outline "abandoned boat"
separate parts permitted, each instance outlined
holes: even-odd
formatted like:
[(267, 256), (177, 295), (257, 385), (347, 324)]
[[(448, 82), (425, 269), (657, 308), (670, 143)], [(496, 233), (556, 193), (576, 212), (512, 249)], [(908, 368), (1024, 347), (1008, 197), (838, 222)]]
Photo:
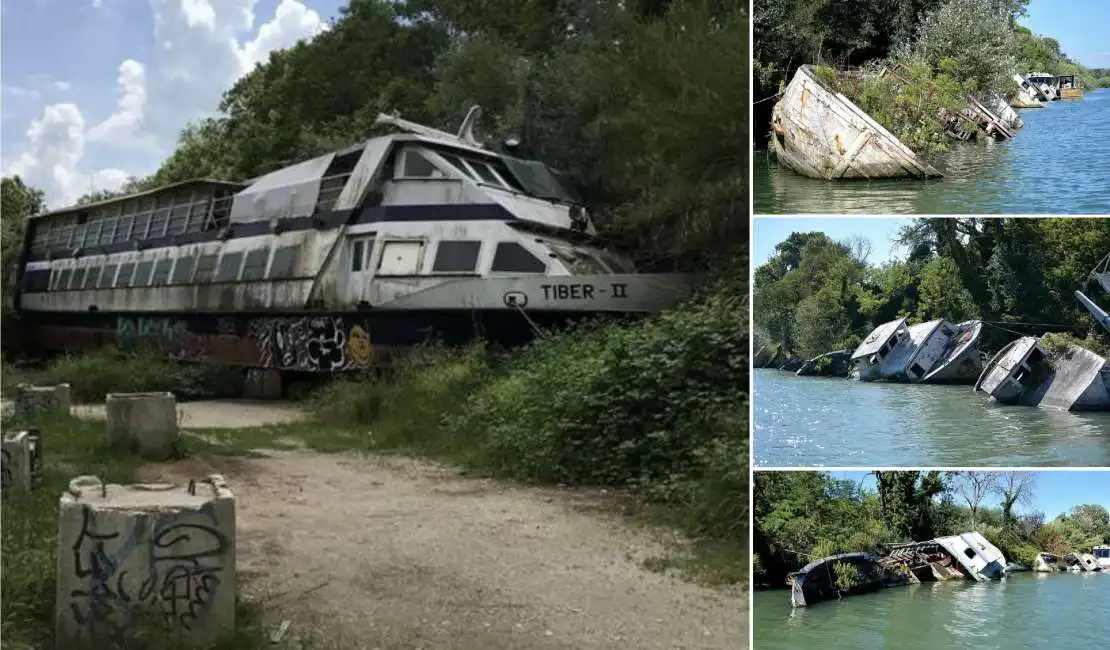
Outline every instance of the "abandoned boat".
[(985, 136), (999, 141), (1012, 139), (1016, 134), (1016, 124), (1024, 125), (1024, 123), (1006, 103), (1002, 101), (1002, 106), (1013, 116), (1002, 117), (989, 108), (982, 102), (970, 96), (965, 108), (955, 115), (946, 114), (947, 132), (954, 138), (965, 141), (980, 139)]
[(1054, 82), (1055, 86), (1058, 90), (1060, 99), (1082, 99), (1084, 92), (1082, 84), (1077, 81), (1074, 75), (1063, 75), (1056, 78)]
[(388, 360), (391, 352), (433, 339), (458, 344), (480, 337), (507, 345), (527, 342), (539, 328), (593, 315), (654, 313), (690, 294), (693, 278), (683, 274), (639, 274), (627, 258), (603, 246), (582, 203), (566, 180), (540, 162), (520, 159), (487, 148), (472, 134), (479, 107), (473, 107), (456, 135), (387, 115), (377, 120), (396, 131), (241, 183), (200, 179), (39, 215), (28, 220), (15, 303), (36, 344), (55, 351), (150, 341), (171, 356), (184, 359), (210, 358), (261, 371), (328, 372), (355, 370)]
[(1110, 362), (1105, 358), (1080, 346), (1070, 345), (1056, 352), (1050, 352), (1043, 347), (1037, 337), (1026, 336), (1015, 340), (1003, 347), (986, 365), (975, 385), (975, 390), (984, 392), (999, 403), (1073, 410), (1110, 410)]
[(1055, 101), (1060, 99), (1058, 91), (1055, 85), (1056, 77), (1050, 74), (1041, 72), (1036, 72), (1025, 76), (1029, 83), (1039, 90), (1040, 94), (1040, 98), (1044, 101)]
[(795, 373), (799, 376), (822, 376), (845, 377), (849, 374), (852, 351), (846, 349), (825, 353), (805, 362)]
[(972, 381), (969, 372), (978, 359), (978, 343), (982, 325), (976, 321), (954, 325), (941, 318), (914, 325), (908, 325), (904, 317), (876, 327), (850, 356), (854, 366), (850, 377), (864, 381), (886, 380), (919, 383), (935, 371), (935, 381)]
[(1033, 566), (1033, 571), (1038, 572), (1055, 572), (1064, 570), (1065, 567), (1059, 557), (1051, 553), (1045, 552), (1040, 552), (1035, 558)]
[(1044, 104), (1041, 98), (1043, 94), (1041, 91), (1019, 74), (1014, 74), (1013, 77), (1019, 88), (1016, 94), (1010, 101), (1010, 106), (1014, 108), (1043, 108)]
[(827, 179), (931, 178), (942, 176), (933, 167), (919, 160), (916, 154), (897, 139), (894, 135), (845, 97), (831, 88), (820, 79), (813, 66), (804, 64), (798, 70), (773, 109), (771, 145), (778, 161), (793, 171), (812, 178)]
[(1069, 571), (1076, 572), (1093, 572), (1102, 571), (1103, 567), (1094, 555), (1085, 553), (1073, 553), (1065, 556), (1064, 561)]
[(1096, 559), (1103, 570), (1110, 571), (1110, 546), (1100, 545), (1093, 548), (1092, 554)]
[(873, 553), (846, 553), (819, 559), (789, 576), (791, 587), (791, 602), (794, 607), (808, 606), (826, 600), (866, 593), (893, 586), (958, 579), (984, 581), (1001, 579), (1006, 572), (1007, 562), (1003, 553), (978, 532), (968, 532), (963, 534), (892, 546), (890, 553), (881, 557)]

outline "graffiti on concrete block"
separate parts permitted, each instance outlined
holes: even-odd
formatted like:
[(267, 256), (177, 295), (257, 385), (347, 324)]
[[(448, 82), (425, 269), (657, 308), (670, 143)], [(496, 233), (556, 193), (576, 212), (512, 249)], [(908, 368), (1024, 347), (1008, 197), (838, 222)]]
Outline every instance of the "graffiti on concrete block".
[(119, 348), (125, 350), (145, 345), (153, 346), (172, 358), (189, 359), (204, 357), (207, 351), (204, 337), (190, 331), (185, 320), (166, 317), (136, 317), (120, 316), (117, 320), (116, 337)]
[(251, 335), (258, 348), (260, 365), (264, 367), (317, 372), (332, 372), (357, 369), (367, 366), (371, 361), (373, 353), (369, 335), (362, 326), (345, 322), (343, 318), (331, 316), (316, 316), (297, 318), (276, 317), (256, 320), (251, 322)]
[[(149, 526), (149, 516), (135, 516), (133, 531), (107, 530), (98, 527), (94, 511), (86, 506), (82, 510), (82, 528), (72, 548), (72, 573), (84, 587), (70, 591), (70, 613), (85, 639), (119, 639), (141, 622), (139, 616), (153, 615), (169, 630), (189, 631), (206, 611), (220, 584), (219, 573), (224, 570), (226, 554), (230, 548), (229, 540), (213, 525), (155, 515), (154, 527)], [(142, 567), (134, 576), (128, 566)], [(214, 514), (209, 506), (205, 510), (214, 521)]]

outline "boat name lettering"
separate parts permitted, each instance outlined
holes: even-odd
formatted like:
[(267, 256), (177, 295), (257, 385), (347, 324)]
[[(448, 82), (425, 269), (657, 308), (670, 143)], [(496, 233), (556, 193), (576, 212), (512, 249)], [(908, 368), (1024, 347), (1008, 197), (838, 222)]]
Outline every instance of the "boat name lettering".
[(596, 294), (607, 294), (614, 298), (627, 298), (627, 283), (611, 283), (608, 289), (587, 283), (575, 283), (573, 284), (544, 284), (540, 286), (543, 291), (544, 299), (551, 300), (593, 300)]

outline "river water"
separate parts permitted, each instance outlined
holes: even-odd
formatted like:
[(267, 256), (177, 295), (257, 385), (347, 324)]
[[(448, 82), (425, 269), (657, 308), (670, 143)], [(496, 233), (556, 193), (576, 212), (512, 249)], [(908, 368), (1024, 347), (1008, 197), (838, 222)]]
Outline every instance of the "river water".
[(1099, 89), (1088, 92), (1082, 100), (1056, 101), (1041, 109), (1019, 110), (1026, 126), (1009, 143), (957, 143), (934, 164), (946, 176), (940, 180), (830, 181), (810, 179), (778, 166), (765, 152), (757, 152), (754, 161), (754, 206), (757, 214), (827, 213), (832, 214), (874, 213), (953, 214), (1007, 214), (1110, 213), (1110, 89)]
[(892, 588), (872, 594), (858, 596), (792, 610), (787, 589), (754, 593), (754, 648), (761, 650), (1014, 650), (1049, 650), (1105, 648), (1110, 637), (1110, 572), (1083, 574), (1012, 574), (1001, 581), (980, 583), (965, 582), (931, 583)]
[(1110, 413), (1075, 413), (1046, 409), (998, 405), (968, 386), (922, 385), (855, 381), (839, 378), (799, 377), (792, 373), (771, 369), (753, 370), (754, 462), (757, 467), (942, 466), (1110, 466)]

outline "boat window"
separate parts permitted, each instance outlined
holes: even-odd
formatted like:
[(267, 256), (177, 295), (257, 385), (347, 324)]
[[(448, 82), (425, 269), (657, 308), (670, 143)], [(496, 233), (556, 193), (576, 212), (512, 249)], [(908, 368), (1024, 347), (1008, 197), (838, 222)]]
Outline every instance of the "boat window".
[(496, 176), (488, 165), (482, 162), (476, 161), (470, 161), (472, 167), (478, 174), (484, 182), (499, 186), (503, 186), (503, 183)]
[(213, 281), (218, 262), (218, 254), (203, 254), (197, 260), (193, 283), (208, 283)]
[(72, 290), (77, 290), (83, 287), (87, 270), (87, 267), (78, 267), (72, 277), (69, 287)]
[(501, 242), (497, 246), (491, 268), (492, 272), (543, 273), (548, 269), (546, 263), (538, 258), (517, 242)]
[(56, 290), (60, 290), (63, 291), (68, 289), (73, 269), (71, 268), (65, 268), (61, 270), (60, 277), (56, 285)]
[(975, 551), (971, 548), (965, 548), (963, 552), (965, 556), (969, 558), (970, 559), (975, 559), (976, 555)]
[(152, 286), (162, 286), (168, 284), (172, 269), (174, 260), (168, 257), (158, 261), (155, 265), (151, 283)]
[(85, 281), (82, 288), (85, 289), (94, 289), (96, 286), (103, 267), (99, 265), (88, 267), (85, 278)]
[(363, 271), (366, 265), (365, 261), (366, 251), (366, 241), (362, 239), (351, 240), (350, 247), (350, 269), (352, 273)]
[(465, 176), (475, 180), (479, 180), (461, 158), (455, 155), (442, 152), (439, 154), (450, 164)]
[(481, 241), (441, 241), (438, 245), (432, 271), (436, 273), (473, 273), (477, 266), (481, 245)]
[(548, 246), (552, 252), (568, 269), (572, 274), (604, 274), (608, 272), (602, 263), (584, 250), (552, 244)]
[(239, 271), (243, 256), (242, 252), (225, 252), (221, 258), (219, 264), (215, 279), (216, 282), (228, 282), (238, 280)]
[(176, 285), (190, 283), (196, 264), (197, 258), (193, 255), (186, 255), (177, 259), (172, 276), (171, 283)]
[(118, 288), (130, 286), (132, 281), (135, 270), (135, 264), (131, 262), (127, 262), (120, 265), (118, 274), (115, 280), (114, 286)]
[(296, 266), (299, 247), (292, 246), (290, 247), (283, 247), (275, 249), (273, 259), (271, 263), (268, 277), (273, 279), (294, 277), (296, 272)]
[(241, 280), (260, 280), (265, 278), (266, 267), (269, 260), (270, 248), (258, 248), (248, 252), (246, 256), (242, 272)]
[(49, 290), (52, 291), (58, 290), (58, 284), (61, 273), (61, 269), (51, 270), (49, 280)]
[(113, 264), (106, 265), (98, 283), (98, 288), (112, 288), (118, 268), (118, 264)]
[(419, 273), (423, 241), (389, 241), (384, 244), (377, 271), (378, 275), (415, 275)]
[(50, 278), (50, 273), (49, 269), (44, 269), (40, 270), (29, 270), (25, 271), (22, 279), (22, 288), (24, 292), (32, 293), (45, 292), (49, 290)]
[(443, 175), (430, 161), (419, 152), (414, 150), (403, 151), (402, 162), (401, 176), (407, 178), (422, 178), (439, 177)]
[(915, 377), (919, 377), (923, 375), (925, 371), (923, 367), (917, 363), (911, 365), (909, 370), (910, 374)]
[(134, 277), (133, 286), (143, 287), (148, 286), (154, 265), (154, 261), (143, 261), (138, 263)]

